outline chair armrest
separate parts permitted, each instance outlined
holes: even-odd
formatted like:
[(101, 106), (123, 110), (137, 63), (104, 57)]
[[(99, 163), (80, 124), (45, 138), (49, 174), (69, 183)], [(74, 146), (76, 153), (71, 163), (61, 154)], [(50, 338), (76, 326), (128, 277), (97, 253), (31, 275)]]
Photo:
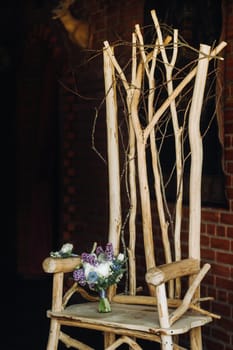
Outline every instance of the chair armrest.
[(80, 256), (76, 256), (78, 257), (62, 258), (56, 258), (48, 257), (44, 260), (42, 264), (43, 270), (47, 273), (56, 273), (61, 272), (65, 273), (67, 272), (71, 272), (80, 264), (81, 260)]
[(200, 268), (200, 261), (197, 259), (189, 258), (191, 259), (185, 259), (167, 264), (161, 265), (157, 267), (154, 267), (148, 270), (146, 274), (146, 282), (155, 286), (157, 286), (170, 280), (178, 278), (184, 276), (196, 274), (199, 272)]

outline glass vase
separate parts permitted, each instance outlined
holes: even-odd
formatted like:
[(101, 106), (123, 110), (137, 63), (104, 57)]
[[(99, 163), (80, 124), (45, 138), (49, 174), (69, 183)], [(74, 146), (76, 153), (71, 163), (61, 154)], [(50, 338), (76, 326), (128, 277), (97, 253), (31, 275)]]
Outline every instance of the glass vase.
[(106, 313), (111, 312), (111, 306), (107, 296), (106, 290), (103, 289), (99, 291), (99, 298), (98, 311), (101, 313)]

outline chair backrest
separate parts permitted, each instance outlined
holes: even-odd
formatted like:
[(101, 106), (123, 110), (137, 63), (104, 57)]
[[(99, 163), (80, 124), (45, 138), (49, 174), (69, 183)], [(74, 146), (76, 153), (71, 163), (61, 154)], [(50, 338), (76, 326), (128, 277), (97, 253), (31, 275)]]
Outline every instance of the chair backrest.
[[(122, 242), (128, 255), (129, 273), (129, 294), (135, 295), (137, 287), (136, 268), (138, 246), (136, 241), (142, 237), (144, 248), (146, 271), (161, 263), (160, 250), (165, 258), (163, 264), (178, 261), (185, 257), (200, 260), (201, 191), (202, 165), (203, 154), (200, 124), (203, 103), (205, 99), (205, 84), (208, 77), (209, 61), (215, 57), (227, 43), (222, 43), (213, 50), (208, 46), (202, 44), (193, 61), (185, 64), (179, 54), (183, 45), (178, 36), (178, 31), (174, 30), (172, 36), (168, 35), (164, 37), (154, 9), (151, 13), (155, 29), (156, 37), (152, 45), (145, 45), (140, 27), (136, 24), (132, 39), (132, 52), (126, 72), (120, 65), (114, 53), (114, 48), (104, 41), (104, 77), (105, 81), (109, 179), (109, 238), (117, 253)], [(182, 237), (182, 223), (184, 207), (184, 194), (187, 190), (189, 203), (188, 222), (188, 234)], [(169, 284), (169, 297), (179, 296), (182, 290), (178, 278), (175, 287), (173, 282)], [(169, 202), (169, 194), (168, 189), (171, 182), (173, 190), (173, 202)], [(155, 295), (155, 289), (149, 284), (150, 295)], [(190, 57), (194, 57), (194, 50), (190, 47), (191, 53)], [(181, 236), (186, 242), (181, 242)]]
[[(179, 40), (177, 30), (164, 38), (155, 11), (151, 11), (156, 34), (155, 40), (150, 46), (145, 46), (140, 27), (136, 25), (132, 38), (132, 54), (124, 72), (114, 54), (114, 48), (105, 41), (103, 52), (105, 89), (109, 187), (109, 230), (108, 241), (112, 243), (116, 255), (122, 247), (128, 258), (125, 293), (117, 294), (116, 287), (110, 287), (109, 294), (114, 310), (110, 316), (99, 318), (93, 305), (86, 304), (66, 306), (74, 292), (78, 291), (88, 300), (92, 301), (97, 299), (75, 283), (67, 292), (63, 293), (64, 272), (72, 272), (80, 262), (81, 257), (73, 257), (62, 259), (47, 258), (43, 264), (45, 272), (54, 273), (52, 310), (48, 312), (51, 322), (48, 350), (57, 349), (58, 341), (63, 341), (68, 347), (73, 346), (80, 349), (93, 349), (67, 335), (60, 330), (61, 325), (89, 328), (104, 331), (104, 348), (110, 350), (118, 348), (122, 343), (127, 343), (133, 349), (142, 349), (134, 339), (138, 338), (161, 342), (161, 350), (183, 349), (173, 342), (172, 336), (190, 332), (191, 350), (202, 350), (200, 328), (217, 316), (199, 308), (200, 283), (210, 267), (209, 263), (201, 266), (200, 247), (202, 155), (202, 136), (200, 130), (200, 121), (205, 92), (209, 61), (215, 58), (226, 44), (222, 43), (213, 50), (207, 45), (202, 45), (192, 65), (175, 67), (179, 57), (179, 47), (183, 46)], [(146, 280), (149, 294), (138, 295), (138, 280)], [(188, 187), (189, 210), (183, 216), (185, 186)], [(189, 278), (186, 295), (181, 295), (182, 288), (180, 280), (184, 276)], [(174, 202), (170, 203), (167, 188), (172, 181)], [(188, 222), (187, 232), (182, 235), (182, 221), (185, 217)], [(185, 315), (186, 311), (191, 308), (197, 311), (196, 315)], [(115, 340), (116, 333), (122, 337)], [(188, 181), (183, 180), (188, 173)], [(122, 317), (122, 309), (127, 310)]]

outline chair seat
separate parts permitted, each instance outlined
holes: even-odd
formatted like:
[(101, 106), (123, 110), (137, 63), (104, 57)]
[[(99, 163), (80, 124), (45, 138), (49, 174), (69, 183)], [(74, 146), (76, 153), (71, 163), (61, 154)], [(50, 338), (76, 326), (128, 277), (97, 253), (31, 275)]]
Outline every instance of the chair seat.
[(53, 318), (57, 318), (62, 323), (79, 327), (79, 325), (86, 328), (91, 328), (95, 327), (102, 331), (110, 330), (115, 333), (120, 334), (129, 334), (131, 330), (136, 335), (141, 336), (141, 333), (146, 333), (150, 334), (152, 339), (154, 335), (162, 333), (162, 334), (169, 335), (181, 334), (193, 328), (203, 325), (212, 321), (211, 317), (192, 312), (187, 312), (186, 314), (173, 324), (171, 328), (161, 329), (158, 322), (158, 314), (155, 306), (132, 305), (113, 303), (111, 305), (112, 312), (106, 313), (98, 313), (98, 303), (94, 302), (88, 302), (81, 304), (77, 304), (66, 307), (64, 311), (60, 312), (56, 312), (49, 310), (47, 313), (48, 317)]

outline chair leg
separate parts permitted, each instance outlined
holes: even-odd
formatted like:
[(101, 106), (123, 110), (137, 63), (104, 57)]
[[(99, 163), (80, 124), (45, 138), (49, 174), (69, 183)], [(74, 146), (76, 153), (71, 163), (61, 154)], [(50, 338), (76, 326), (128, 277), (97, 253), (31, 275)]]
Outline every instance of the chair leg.
[(54, 319), (52, 319), (50, 325), (50, 329), (48, 341), (47, 346), (47, 350), (57, 350), (59, 338), (60, 329), (60, 325), (58, 321)]
[(196, 327), (198, 328), (193, 328), (190, 332), (190, 349), (193, 350), (202, 350), (202, 332), (201, 327)]
[(106, 332), (104, 332), (104, 349), (109, 347), (109, 346), (115, 342), (116, 337), (114, 333)]
[(168, 335), (161, 335), (161, 350), (173, 350), (173, 343), (172, 336)]

